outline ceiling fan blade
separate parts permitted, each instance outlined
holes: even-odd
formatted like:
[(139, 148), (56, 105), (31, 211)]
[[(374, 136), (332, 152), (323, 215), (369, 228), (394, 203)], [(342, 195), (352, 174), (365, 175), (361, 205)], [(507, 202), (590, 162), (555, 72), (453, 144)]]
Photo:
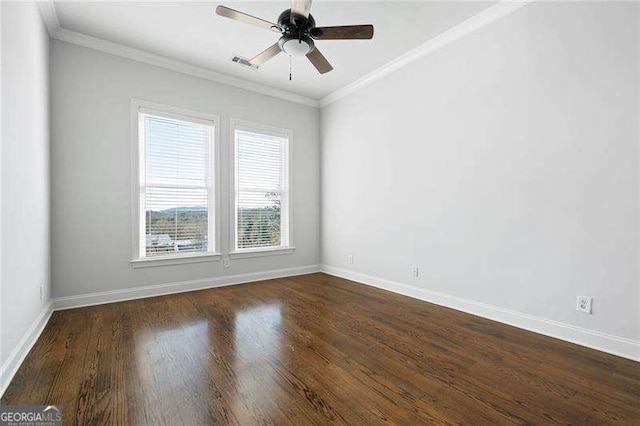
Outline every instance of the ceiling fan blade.
[(309, 52), (306, 56), (318, 71), (322, 74), (326, 73), (334, 69), (332, 66), (327, 60), (320, 52), (316, 46), (311, 52)]
[(290, 14), (290, 18), (292, 22), (296, 22), (296, 20), (302, 20), (306, 21), (309, 15), (312, 2), (312, 0), (292, 0), (292, 5)]
[(334, 40), (357, 39), (373, 39), (374, 29), (373, 25), (354, 25), (352, 26), (315, 27), (311, 31), (311, 35), (314, 39), (323, 40)]
[(281, 52), (281, 50), (277, 42), (271, 46), (253, 58), (249, 62), (253, 65), (261, 65)]
[(274, 23), (264, 20), (230, 8), (220, 5), (216, 9), (216, 13), (220, 16), (228, 18), (246, 23), (280, 33), (281, 31), (280, 27)]

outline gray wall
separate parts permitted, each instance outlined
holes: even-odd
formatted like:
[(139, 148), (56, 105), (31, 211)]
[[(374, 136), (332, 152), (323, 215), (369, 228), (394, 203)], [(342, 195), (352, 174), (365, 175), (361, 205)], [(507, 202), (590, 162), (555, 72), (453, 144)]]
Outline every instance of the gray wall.
[[(4, 364), (23, 336), (46, 306), (50, 298), (49, 246), (49, 39), (36, 3), (2, 3), (2, 45), (2, 97), (1, 208), (1, 213), (0, 350), (0, 364)], [(41, 300), (40, 285), (44, 286), (44, 294)]]
[[(174, 72), (58, 41), (52, 41), (51, 81), (52, 91), (52, 276), (55, 297), (70, 296), (135, 287), (319, 264), (319, 113), (316, 109)], [(223, 268), (222, 262), (213, 262), (134, 269), (130, 265), (131, 243), (130, 104), (131, 97), (216, 114), (221, 117), (222, 134), (226, 135), (230, 117), (286, 128), (293, 129), (293, 206), (294, 254), (245, 259), (232, 259), (230, 268)], [(228, 141), (223, 136), (222, 146), (224, 150)], [(227, 212), (223, 212), (223, 220), (228, 220)]]
[[(535, 2), (322, 109), (322, 258), (323, 264), (502, 307), (640, 341), (638, 250), (639, 225), (638, 136), (639, 55), (638, 4), (630, 3)], [(575, 311), (577, 294), (595, 297), (591, 316)], [(412, 277), (412, 266), (420, 266), (420, 278)], [(355, 265), (348, 264), (348, 254), (354, 254)]]

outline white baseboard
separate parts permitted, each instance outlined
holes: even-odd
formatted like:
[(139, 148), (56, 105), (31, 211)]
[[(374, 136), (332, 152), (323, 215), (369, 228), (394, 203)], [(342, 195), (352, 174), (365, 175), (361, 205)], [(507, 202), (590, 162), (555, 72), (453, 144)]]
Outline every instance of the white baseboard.
[(454, 309), (594, 349), (640, 362), (640, 342), (522, 313), (507, 309), (446, 294), (420, 288), (327, 265), (311, 265), (308, 266), (179, 282), (74, 296), (56, 298), (48, 303), (26, 332), (20, 342), (0, 368), (0, 395), (1, 397), (18, 369), (44, 329), (53, 311), (157, 296), (278, 278), (321, 272)]
[(321, 265), (321, 271), (325, 273), (425, 301), (482, 317), (499, 322), (594, 349), (640, 362), (640, 342), (547, 319), (499, 307), (438, 292), (420, 288), (368, 275), (326, 265)]
[(61, 310), (138, 299), (198, 290), (246, 283), (263, 280), (320, 272), (320, 265), (308, 266), (234, 275), (170, 283), (117, 290), (64, 297), (53, 298), (53, 310)]
[(50, 318), (53, 313), (51, 300), (44, 308), (25, 333), (20, 341), (0, 368), (0, 397), (2, 396), (16, 373), (27, 355), (41, 334)]

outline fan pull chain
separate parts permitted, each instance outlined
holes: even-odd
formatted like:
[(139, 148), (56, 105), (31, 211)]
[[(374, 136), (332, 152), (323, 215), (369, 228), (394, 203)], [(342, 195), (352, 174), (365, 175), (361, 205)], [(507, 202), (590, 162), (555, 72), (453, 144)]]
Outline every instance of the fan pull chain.
[(293, 56), (289, 55), (289, 79), (291, 82), (292, 78), (292, 74), (291, 70), (292, 64), (291, 66), (292, 62), (292, 57)]

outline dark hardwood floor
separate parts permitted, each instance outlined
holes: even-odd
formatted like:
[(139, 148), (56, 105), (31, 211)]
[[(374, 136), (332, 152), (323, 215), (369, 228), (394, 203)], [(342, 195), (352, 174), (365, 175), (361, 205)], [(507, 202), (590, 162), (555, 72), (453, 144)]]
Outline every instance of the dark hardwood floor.
[(640, 364), (484, 319), (323, 274), (303, 276), (57, 312), (53, 316), (3, 397), (2, 404), (62, 404), (65, 424), (262, 424), (365, 424), (388, 423), (409, 424), (454, 423), (472, 424), (547, 423), (598, 424), (609, 423), (640, 424)]

